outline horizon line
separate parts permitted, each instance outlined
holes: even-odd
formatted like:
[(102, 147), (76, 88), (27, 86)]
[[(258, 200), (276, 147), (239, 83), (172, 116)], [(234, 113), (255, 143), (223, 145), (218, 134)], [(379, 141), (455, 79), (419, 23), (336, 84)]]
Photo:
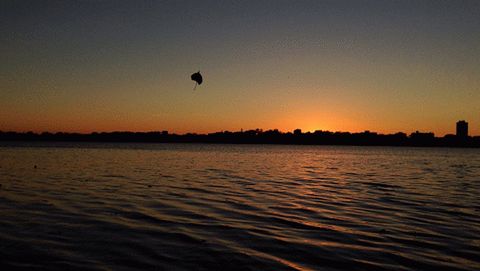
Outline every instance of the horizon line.
[[(435, 137), (439, 137), (456, 136), (456, 133), (447, 133), (442, 136), (436, 136), (434, 131), (426, 131), (416, 130), (410, 133), (402, 131), (393, 132), (389, 133), (383, 133), (370, 130), (366, 129), (366, 130), (356, 132), (348, 131), (340, 131), (320, 130), (322, 129), (311, 131), (304, 131), (300, 128), (293, 129), (292, 131), (284, 131), (276, 128), (270, 129), (254, 128), (256, 129), (241, 129), (239, 130), (222, 130), (210, 132), (185, 132), (181, 133), (177, 132), (171, 132), (167, 130), (150, 130), (138, 131), (122, 130), (100, 131), (81, 132), (73, 131), (68, 132), (66, 131), (58, 131), (54, 132), (50, 131), (37, 131), (27, 130), (23, 131), (7, 130), (1, 130), (0, 128), (0, 133), (37, 134), (37, 135), (46, 134), (74, 134), (85, 135), (98, 134), (121, 133), (146, 133), (144, 134), (153, 133), (166, 133), (170, 135), (205, 135), (223, 133), (227, 132), (230, 133), (241, 133), (251, 131), (264, 132), (271, 131), (275, 131), (284, 134), (294, 134), (298, 129), (301, 134), (327, 133), (350, 134), (365, 134), (388, 135), (393, 135), (404, 134), (408, 136), (414, 134), (431, 134)], [(468, 135), (468, 137), (479, 137), (480, 135)]]

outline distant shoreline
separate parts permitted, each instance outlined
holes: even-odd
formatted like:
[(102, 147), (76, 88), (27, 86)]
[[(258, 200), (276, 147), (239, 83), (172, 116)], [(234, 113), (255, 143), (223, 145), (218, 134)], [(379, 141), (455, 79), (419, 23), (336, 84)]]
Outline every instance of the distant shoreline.
[(379, 134), (367, 131), (359, 133), (320, 131), (303, 133), (299, 130), (292, 132), (281, 132), (277, 130), (271, 130), (265, 131), (258, 129), (253, 130), (234, 132), (225, 131), (207, 134), (196, 134), (192, 133), (182, 134), (171, 134), (166, 131), (160, 132), (108, 132), (84, 134), (78, 133), (38, 133), (28, 132), (24, 133), (12, 132), (0, 132), (0, 141), (31, 142), (61, 142), (136, 143), (203, 143), (226, 144), (267, 144), (290, 145), (336, 145), (359, 146), (438, 147), (480, 148), (480, 136), (472, 137), (458, 137), (454, 135), (447, 135), (443, 137), (435, 137), (433, 133), (424, 133), (416, 132), (408, 135), (404, 133), (388, 134)]

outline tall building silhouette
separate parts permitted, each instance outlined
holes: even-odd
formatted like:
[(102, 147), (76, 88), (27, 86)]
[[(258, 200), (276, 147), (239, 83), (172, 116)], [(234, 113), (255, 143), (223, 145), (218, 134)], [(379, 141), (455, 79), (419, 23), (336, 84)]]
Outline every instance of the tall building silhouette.
[(468, 136), (468, 122), (461, 120), (456, 123), (456, 136), (459, 138), (467, 138)]

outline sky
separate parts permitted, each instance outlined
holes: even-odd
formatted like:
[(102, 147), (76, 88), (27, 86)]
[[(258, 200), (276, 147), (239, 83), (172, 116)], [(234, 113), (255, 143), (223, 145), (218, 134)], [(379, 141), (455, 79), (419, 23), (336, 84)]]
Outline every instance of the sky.
[[(72, 1), (41, 1), (1, 0), (0, 8), (0, 131), (67, 132), (118, 131), (159, 131), (204, 133), (227, 130), (235, 131), (259, 128), (286, 131), (300, 128), (304, 131), (324, 130), (357, 132), (367, 130), (383, 133), (430, 131), (439, 136), (455, 132), (455, 121), (462, 120), (469, 122), (471, 135), (480, 135), (480, 1), (360, 1), (286, 1), (282, 0), (262, 1), (118, 1), (96, 0)], [(200, 70), (205, 82), (195, 89), (189, 75)]]

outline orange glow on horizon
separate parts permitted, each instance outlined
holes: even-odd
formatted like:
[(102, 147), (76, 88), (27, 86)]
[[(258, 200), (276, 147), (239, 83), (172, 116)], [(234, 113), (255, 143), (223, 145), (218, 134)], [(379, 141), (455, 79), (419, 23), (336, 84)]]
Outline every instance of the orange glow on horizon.
[[(203, 123), (190, 123), (184, 122), (176, 123), (173, 121), (160, 121), (154, 117), (148, 119), (142, 118), (138, 121), (133, 119), (129, 120), (114, 120), (102, 119), (90, 120), (86, 119), (74, 120), (62, 120), (58, 119), (54, 121), (46, 120), (18, 119), (15, 123), (10, 123), (4, 120), (0, 123), (0, 131), (4, 131), (27, 132), (31, 131), (36, 133), (49, 132), (69, 132), (80, 133), (103, 132), (126, 131), (137, 132), (166, 131), (179, 134), (190, 133), (203, 134), (222, 131), (233, 131), (261, 129), (264, 130), (277, 129), (282, 132), (292, 132), (296, 129), (300, 129), (304, 132), (314, 132), (318, 130), (334, 132), (362, 132), (367, 130), (371, 132), (376, 132), (382, 134), (393, 134), (399, 132), (403, 132), (407, 134), (417, 131), (427, 132), (432, 131), (438, 136), (455, 133), (455, 122), (448, 127), (442, 127), (432, 130), (420, 127), (416, 128), (404, 129), (387, 128), (379, 129), (378, 125), (358, 122), (340, 116), (328, 115), (321, 119), (309, 116), (303, 118), (293, 114), (273, 121), (269, 125), (261, 122), (257, 125), (248, 125), (248, 121), (242, 121), (243, 124), (216, 125), (215, 122), (207, 121)], [(469, 133), (472, 136), (477, 135), (479, 131), (470, 122)], [(30, 123), (36, 123), (32, 126)]]

